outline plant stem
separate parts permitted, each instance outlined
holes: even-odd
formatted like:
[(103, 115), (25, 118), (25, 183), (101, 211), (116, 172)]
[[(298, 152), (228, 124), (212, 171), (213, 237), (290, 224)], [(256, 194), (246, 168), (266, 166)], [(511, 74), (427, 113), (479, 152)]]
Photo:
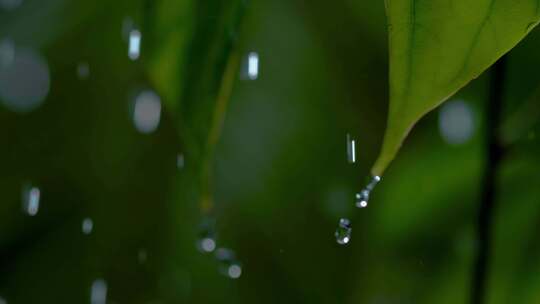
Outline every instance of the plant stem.
[(471, 295), (471, 304), (481, 304), (486, 303), (486, 290), (491, 254), (491, 245), (493, 225), (493, 221), (496, 205), (496, 184), (498, 168), (503, 154), (503, 148), (498, 139), (498, 128), (500, 125), (506, 65), (506, 56), (504, 56), (493, 66), (489, 90), (489, 99), (486, 106), (486, 162), (484, 174), (483, 187), (480, 206), (478, 213), (477, 224), (477, 231), (478, 249), (473, 271)]

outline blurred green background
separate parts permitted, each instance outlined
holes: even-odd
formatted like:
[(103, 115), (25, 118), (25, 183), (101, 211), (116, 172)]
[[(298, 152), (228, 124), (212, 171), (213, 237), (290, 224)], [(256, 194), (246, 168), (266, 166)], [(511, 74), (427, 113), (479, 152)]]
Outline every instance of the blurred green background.
[[(488, 75), (480, 77), (419, 123), (374, 193), (367, 209), (354, 208), (354, 194), (361, 189), (381, 142), (386, 120), (388, 63), (383, 1), (227, 0), (134, 0), (130, 1), (0, 0), (0, 114), (0, 303), (105, 303), (91, 297), (96, 280), (106, 283), (107, 303), (464, 303), (468, 302), (477, 243), (475, 233), (485, 162), (484, 116), (489, 86)], [(497, 201), (488, 280), (488, 303), (540, 303), (540, 158), (538, 89), (540, 82), (540, 30), (535, 30), (509, 54), (502, 133), (507, 151), (498, 175)], [(261, 63), (257, 80), (241, 78), (242, 68), (235, 70), (227, 107), (216, 145), (207, 145), (228, 65), (235, 57), (243, 58), (255, 51)], [(217, 246), (233, 249), (242, 267), (242, 277), (233, 280), (221, 274), (215, 257), (196, 250), (200, 224), (214, 219)], [(137, 95), (150, 90), (159, 95), (158, 129), (142, 132), (135, 119)], [(49, 88), (32, 108), (20, 108), (10, 91), (29, 96), (39, 83)], [(334, 233), (339, 218), (352, 219), (352, 240), (346, 247), (336, 244)], [(39, 210), (33, 217), (23, 207), (27, 187), (39, 189)], [(13, 72), (8, 65), (25, 55), (34, 61), (40, 58), (42, 77), (27, 65)], [(129, 34), (136, 29), (141, 33), (140, 59), (128, 57)], [(347, 163), (346, 134), (357, 139), (357, 163)], [(93, 220), (90, 234), (80, 230), (84, 218)], [(206, 194), (214, 207), (206, 213)], [(184, 166), (177, 166), (179, 154), (184, 158)]]

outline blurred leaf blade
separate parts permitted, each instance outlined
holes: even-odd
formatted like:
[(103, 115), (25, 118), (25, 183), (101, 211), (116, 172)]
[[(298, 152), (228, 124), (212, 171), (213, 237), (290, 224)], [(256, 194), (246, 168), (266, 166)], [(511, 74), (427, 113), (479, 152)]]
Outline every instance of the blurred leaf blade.
[(390, 105), (387, 126), (381, 152), (372, 169), (372, 174), (381, 175), (396, 155), (407, 135), (419, 119), (446, 100), (470, 81), (478, 76), (499, 58), (511, 49), (532, 30), (538, 21), (539, 15), (537, 1), (523, 1), (519, 3), (508, 0), (490, 0), (473, 2), (464, 0), (456, 1), (437, 0), (428, 2), (415, 0), (405, 1), (388, 0), (386, 4), (388, 21), (390, 50)]

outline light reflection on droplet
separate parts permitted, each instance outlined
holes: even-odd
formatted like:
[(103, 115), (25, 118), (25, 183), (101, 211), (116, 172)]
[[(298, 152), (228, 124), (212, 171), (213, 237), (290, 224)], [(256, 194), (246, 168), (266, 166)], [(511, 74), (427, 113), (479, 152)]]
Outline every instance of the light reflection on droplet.
[(10, 11), (20, 7), (23, 1), (21, 0), (0, 0), (0, 6), (3, 10)]
[(234, 252), (232, 250), (224, 248), (220, 248), (216, 250), (215, 256), (220, 264), (220, 272), (232, 279), (238, 279), (242, 274), (242, 268), (239, 262), (236, 260)]
[(355, 199), (355, 205), (359, 208), (366, 208), (368, 205), (369, 200), (371, 192), (372, 192), (376, 185), (380, 182), (381, 178), (380, 176), (372, 176), (369, 182), (364, 189), (363, 188), (360, 192), (356, 194)]
[(39, 188), (32, 186), (28, 186), (28, 185), (23, 188), (23, 210), (30, 216), (34, 216), (38, 214), (40, 204), (41, 192)]
[(107, 300), (107, 283), (102, 279), (96, 279), (92, 284), (91, 288), (91, 292), (90, 299), (91, 304), (105, 304)]
[(439, 112), (439, 119), (438, 124), (440, 133), (443, 139), (448, 143), (454, 145), (462, 144), (468, 141), (473, 135), (475, 126), (473, 112), (470, 106), (462, 100), (455, 100), (444, 103)]
[(82, 222), (82, 232), (86, 235), (88, 235), (92, 233), (93, 229), (93, 220), (90, 218), (85, 218)]
[(15, 112), (23, 113), (31, 111), (40, 106), (48, 95), (50, 86), (50, 77), (49, 68), (44, 58), (33, 50), (16, 48), (12, 63), (0, 69), (0, 100), (5, 107)]
[(0, 41), (0, 69), (5, 68), (9, 66), (14, 62), (15, 56), (15, 45), (13, 41), (13, 40), (6, 38)]
[(128, 55), (131, 60), (136, 60), (139, 58), (140, 54), (141, 38), (142, 38), (140, 30), (134, 29), (130, 31), (129, 36), (129, 44)]
[(355, 163), (356, 161), (356, 143), (354, 139), (353, 140), (349, 133), (348, 135), (347, 133), (347, 158), (349, 163)]
[(241, 77), (244, 79), (252, 80), (256, 80), (258, 78), (259, 74), (259, 57), (258, 53), (254, 52), (249, 52), (244, 61), (242, 65)]
[(345, 245), (349, 243), (351, 239), (351, 234), (352, 230), (350, 220), (346, 219), (347, 218), (343, 218), (339, 220), (338, 226), (335, 232), (335, 234), (336, 242), (341, 245)]
[(134, 102), (133, 117), (133, 121), (136, 128), (139, 132), (146, 134), (154, 132), (158, 127), (160, 122), (161, 114), (161, 101), (159, 96), (155, 92), (146, 90), (148, 91), (143, 91), (136, 97)]
[(85, 62), (82, 62), (77, 65), (77, 74), (80, 79), (86, 79), (89, 77), (90, 73), (90, 71), (89, 64)]

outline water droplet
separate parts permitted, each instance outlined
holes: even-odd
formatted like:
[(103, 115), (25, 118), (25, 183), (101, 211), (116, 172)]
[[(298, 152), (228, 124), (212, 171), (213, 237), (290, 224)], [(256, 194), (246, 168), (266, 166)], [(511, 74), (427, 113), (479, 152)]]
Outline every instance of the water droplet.
[(243, 64), (241, 75), (243, 79), (254, 80), (258, 79), (259, 71), (259, 57), (258, 53), (254, 52), (249, 52)]
[(107, 283), (102, 279), (96, 279), (92, 284), (91, 288), (91, 292), (90, 299), (91, 304), (106, 304), (107, 298)]
[(439, 112), (439, 122), (438, 120), (439, 131), (443, 139), (448, 143), (453, 145), (457, 145), (465, 143), (472, 137), (475, 128), (473, 112), (468, 104), (460, 100), (456, 100), (454, 101), (449, 101), (442, 106)]
[(148, 256), (146, 249), (142, 248), (140, 249), (139, 249), (137, 257), (140, 264), (144, 264), (147, 260)]
[(216, 248), (216, 242), (214, 232), (214, 222), (210, 220), (206, 220), (202, 222), (197, 243), (197, 247), (200, 252), (205, 253), (209, 253), (213, 252)]
[(368, 206), (369, 198), (371, 193), (377, 184), (380, 182), (381, 178), (380, 176), (373, 176), (369, 182), (364, 189), (363, 189), (358, 193), (356, 194), (355, 199), (355, 205), (359, 208), (364, 208)]
[(80, 80), (81, 79), (86, 79), (89, 77), (90, 71), (89, 64), (85, 62), (82, 62), (78, 64), (77, 69), (77, 74)]
[[(16, 49), (11, 63), (0, 68), (0, 100), (8, 110), (20, 113), (24, 113), (29, 112), (39, 107), (48, 95), (50, 86), (50, 77), (49, 68), (44, 58), (39, 54), (29, 49)], [(9, 61), (9, 50), (2, 61)], [(10, 48), (5, 46), (3, 48)]]
[(40, 203), (41, 193), (40, 189), (34, 186), (28, 185), (27, 185), (23, 187), (22, 201), (23, 199), (23, 210), (30, 216), (34, 216), (38, 214), (39, 208)]
[(0, 6), (3, 10), (10, 11), (11, 11), (21, 6), (21, 5), (23, 1), (21, 0), (0, 0)]
[(15, 55), (15, 46), (14, 41), (8, 38), (5, 38), (0, 41), (0, 69), (3, 68), (10, 66), (14, 61)]
[(135, 126), (138, 131), (142, 133), (147, 134), (154, 132), (158, 127), (160, 122), (161, 114), (161, 101), (159, 96), (153, 91), (145, 90), (136, 96), (134, 103), (133, 112), (133, 121)]
[(129, 42), (128, 55), (130, 59), (134, 61), (138, 59), (140, 56), (140, 49), (142, 36), (140, 31), (136, 29), (132, 29), (129, 34)]
[(93, 220), (90, 218), (85, 218), (84, 220), (83, 218), (81, 229), (82, 227), (82, 232), (86, 235), (88, 235), (92, 233), (93, 229)]
[(338, 226), (335, 233), (336, 242), (341, 245), (345, 245), (349, 243), (351, 239), (351, 235), (352, 229), (351, 225), (350, 220), (349, 220), (345, 218), (341, 218), (339, 221)]
[(241, 264), (237, 261), (234, 253), (231, 249), (220, 248), (216, 250), (215, 255), (220, 264), (219, 268), (221, 273), (232, 279), (238, 279), (242, 274), (242, 268)]
[(353, 140), (349, 133), (348, 135), (347, 133), (347, 158), (349, 163), (355, 163), (356, 161), (356, 143), (354, 139)]
[(178, 155), (177, 153), (177, 168), (179, 169), (183, 169), (185, 165), (185, 158), (183, 154), (179, 153)]

